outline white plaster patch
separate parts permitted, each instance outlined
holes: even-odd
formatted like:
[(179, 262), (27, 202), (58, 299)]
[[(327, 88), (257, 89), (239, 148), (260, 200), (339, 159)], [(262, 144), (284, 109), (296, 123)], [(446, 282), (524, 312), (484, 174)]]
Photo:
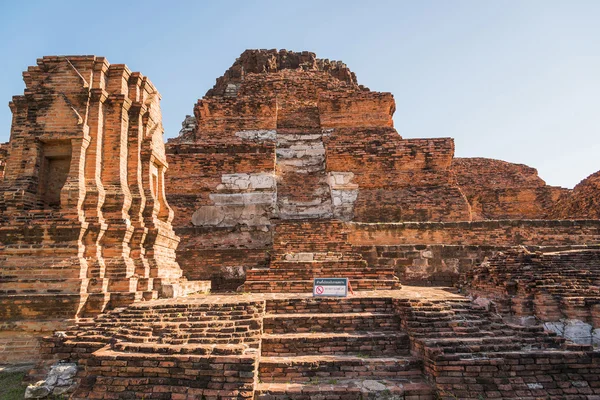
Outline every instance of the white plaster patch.
[(453, 258), (450, 258), (446, 259), (442, 259), (442, 262), (443, 270), (449, 272), (455, 273), (459, 273), (460, 262), (459, 259)]
[(375, 380), (364, 380), (359, 384), (361, 388), (362, 389), (363, 389), (367, 392), (383, 391), (387, 389), (387, 386)]
[(244, 268), (243, 266), (226, 266), (222, 268), (222, 269), (224, 277), (231, 278), (236, 278), (245, 277), (245, 273)]
[(354, 173), (350, 172), (328, 172), (328, 183), (332, 189), (354, 189), (358, 187), (358, 185), (351, 183), (354, 177)]
[(309, 134), (305, 135), (289, 134), (278, 134), (277, 137), (278, 146), (288, 144), (291, 142), (300, 142), (321, 141), (322, 137), (322, 134)]
[(600, 339), (600, 335), (598, 335), (598, 329), (594, 329), (592, 325), (576, 319), (564, 319), (564, 320), (549, 322), (545, 322), (544, 325), (545, 329), (555, 332), (559, 335), (564, 337), (578, 344), (599, 344), (598, 339)]
[(313, 145), (293, 145), (287, 148), (276, 148), (276, 155), (280, 158), (288, 159), (291, 158), (318, 157), (322, 158), (325, 154), (325, 149), (321, 143)]
[(479, 297), (475, 299), (472, 302), (479, 306), (483, 307), (489, 310), (491, 302), (491, 300), (483, 297)]
[(538, 320), (534, 317), (536, 316), (528, 316), (524, 317), (520, 317), (518, 322), (520, 325), (527, 326), (534, 326), (538, 324)]
[(358, 197), (359, 192), (357, 184), (351, 183), (355, 175), (351, 172), (328, 172), (327, 181), (330, 188), (333, 207), (333, 213), (336, 218), (348, 221), (353, 219), (354, 204)]
[(433, 258), (433, 252), (430, 250), (426, 250), (421, 252), (421, 256), (424, 258), (429, 258), (429, 259)]
[(256, 173), (254, 174), (240, 173), (234, 174), (223, 174), (221, 178), (221, 184), (217, 186), (217, 190), (248, 190), (275, 189), (276, 185), (276, 180), (274, 174), (268, 173)]
[(270, 225), (270, 218), (274, 212), (273, 204), (234, 204), (229, 205), (201, 206), (192, 216), (192, 223), (196, 226), (217, 226), (230, 227), (238, 225), (257, 226)]
[(245, 139), (262, 141), (267, 140), (276, 140), (277, 136), (276, 130), (247, 130), (243, 131), (235, 132), (235, 136)]
[(51, 395), (56, 396), (62, 396), (74, 390), (76, 386), (74, 379), (78, 369), (77, 364), (73, 363), (64, 363), (58, 362), (51, 366), (51, 368), (45, 380), (36, 382), (36, 383), (28, 386), (24, 396), (25, 399), (34, 399), (45, 398)]
[(543, 384), (539, 383), (528, 383), (527, 386), (529, 389), (536, 390), (542, 389), (544, 388)]
[(334, 206), (348, 205), (352, 207), (358, 196), (358, 190), (331, 190), (332, 198)]
[(330, 200), (325, 201), (317, 200), (309, 202), (291, 202), (284, 198), (280, 198), (278, 205), (280, 218), (285, 219), (317, 218), (332, 217), (331, 204)]
[(240, 205), (263, 204), (275, 204), (276, 196), (275, 192), (248, 192), (244, 193), (213, 193), (208, 196), (213, 201), (215, 205)]
[(284, 259), (287, 261), (310, 262), (314, 261), (314, 253), (289, 253), (284, 255)]

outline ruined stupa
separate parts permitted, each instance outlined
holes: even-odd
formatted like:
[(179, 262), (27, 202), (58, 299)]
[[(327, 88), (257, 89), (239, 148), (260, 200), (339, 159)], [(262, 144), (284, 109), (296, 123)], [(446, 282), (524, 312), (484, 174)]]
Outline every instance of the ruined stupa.
[[(547, 185), (532, 167), (483, 158), (455, 158), (453, 138), (405, 139), (393, 128), (394, 97), (364, 88), (344, 63), (317, 58), (314, 53), (282, 50), (246, 50), (184, 118), (180, 135), (163, 145), (158, 92), (146, 77), (97, 57), (45, 57), (25, 73), (26, 91), (11, 102), (14, 116), (10, 144), (0, 146), (0, 217), (1, 353), (41, 358), (31, 377), (43, 377), (53, 363), (68, 362), (75, 374), (72, 387), (57, 386), (51, 377), (31, 389), (57, 394), (64, 391), (72, 398), (245, 399), (407, 399), (411, 400), (505, 398), (594, 400), (600, 396), (600, 250), (597, 172), (571, 190)], [(312, 296), (314, 278), (348, 278), (354, 293), (338, 298)], [(18, 343), (25, 333), (34, 338), (72, 323), (67, 329), (42, 339), (40, 353)], [(214, 293), (184, 295), (210, 288)]]

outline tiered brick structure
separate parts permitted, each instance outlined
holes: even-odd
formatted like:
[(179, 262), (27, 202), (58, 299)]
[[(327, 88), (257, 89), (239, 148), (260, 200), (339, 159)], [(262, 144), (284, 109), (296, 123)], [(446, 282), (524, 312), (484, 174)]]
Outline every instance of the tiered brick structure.
[(567, 250), (581, 246), (597, 246), (600, 242), (600, 220), (561, 221), (539, 220), (503, 220), (497, 221), (449, 222), (444, 223), (422, 222), (389, 223), (385, 224), (349, 223), (348, 240), (354, 251), (360, 253), (371, 267), (379, 265), (393, 265), (402, 283), (410, 284), (451, 286), (457, 284), (461, 275), (468, 272), (499, 251), (505, 251), (516, 246), (524, 246), (531, 251), (547, 251)]
[(32, 356), (31, 347), (36, 342), (21, 343), (23, 337), (34, 336), (64, 326), (66, 320), (97, 314), (105, 309), (159, 296), (173, 297), (188, 291), (206, 290), (210, 286), (205, 282), (193, 284), (185, 280), (174, 256), (178, 240), (171, 227), (173, 215), (164, 195), (164, 175), (167, 167), (162, 136), (163, 132), (158, 92), (149, 80), (139, 73), (133, 73), (124, 65), (110, 65), (104, 58), (91, 56), (45, 57), (23, 74), (26, 86), (24, 95), (14, 97), (10, 105), (13, 115), (10, 144), (3, 180), (0, 185), (0, 313), (3, 358), (19, 360)]
[(275, 227), (273, 250), (271, 256), (269, 268), (253, 268), (248, 270), (243, 290), (251, 292), (277, 292), (306, 293), (312, 291), (314, 277), (337, 277), (348, 278), (351, 286), (354, 290), (398, 289), (400, 285), (392, 265), (370, 265), (363, 259), (361, 254), (353, 252), (352, 246), (348, 241), (348, 231), (344, 223), (337, 221), (289, 221), (280, 223)]
[[(318, 59), (311, 52), (246, 51), (186, 117), (179, 137), (167, 145), (172, 177), (167, 179), (157, 92), (147, 78), (97, 57), (46, 57), (25, 74), (27, 92), (13, 101), (14, 122), (0, 201), (0, 355), (18, 355), (16, 337), (23, 341), (75, 319), (76, 324), (42, 341), (42, 361), (32, 375), (43, 375), (48, 364), (59, 360), (77, 363), (78, 370), (72, 398), (241, 399), (404, 399), (408, 400), (505, 398), (594, 400), (600, 397), (600, 352), (598, 348), (600, 221), (595, 213), (595, 174), (572, 191), (547, 186), (530, 167), (483, 159), (454, 159), (452, 139), (402, 139), (392, 127), (393, 97), (359, 86), (353, 73), (342, 63)], [(241, 288), (240, 293), (160, 299), (203, 288), (185, 281), (174, 258), (177, 238), (169, 224), (173, 217), (163, 190), (176, 209), (176, 231), (185, 238), (176, 252), (188, 278), (212, 279), (219, 289)], [(348, 277), (356, 293), (346, 298), (311, 298), (312, 277)], [(460, 285), (452, 289), (405, 285)], [(588, 220), (557, 220), (574, 217)]]
[(548, 186), (538, 175), (536, 170), (525, 165), (509, 163), (504, 161), (482, 158), (455, 158), (452, 163), (452, 168), (456, 175), (458, 184), (470, 203), (474, 220), (485, 219), (543, 219), (548, 217), (556, 203), (562, 199), (568, 197), (570, 190), (558, 187)]
[(573, 344), (540, 326), (521, 326), (507, 323), (498, 315), (462, 297), (436, 289), (360, 292), (354, 297), (343, 299), (312, 298), (301, 294), (284, 294), (211, 296), (175, 301), (155, 301), (114, 311), (46, 340), (42, 350), (45, 359), (59, 359), (79, 362), (77, 399), (93, 398), (227, 399), (300, 400), (319, 399), (405, 399), (409, 400), (502, 398), (595, 399), (600, 393), (600, 353), (589, 346)]
[(195, 107), (196, 127), (187, 117), (181, 136), (167, 143), (167, 153), (173, 172), (167, 186), (167, 195), (176, 212), (175, 227), (182, 240), (177, 259), (186, 272), (195, 277), (212, 277), (215, 288), (232, 288), (243, 282), (246, 268), (267, 266), (266, 250), (271, 249), (273, 228), (277, 220), (316, 219), (334, 218), (369, 222), (470, 220), (470, 208), (454, 179), (451, 169), (454, 147), (453, 139), (403, 139), (393, 128), (392, 120), (395, 104), (391, 94), (373, 92), (356, 84), (356, 78), (343, 63), (319, 59), (312, 53), (268, 50), (251, 50), (244, 53)]
[(208, 399), (253, 399), (260, 346), (264, 301), (248, 301), (226, 302), (201, 299), (193, 300), (173, 300), (142, 303), (101, 315), (94, 322), (81, 324), (59, 337), (47, 338), (42, 349), (43, 358), (76, 361), (80, 364), (79, 377), (80, 385), (74, 394), (73, 399), (103, 399), (127, 397), (173, 399), (179, 398)]
[(424, 372), (436, 387), (438, 398), (447, 399), (479, 399), (483, 398), (524, 399), (580, 399), (592, 400), (600, 394), (600, 351), (594, 351), (591, 346), (568, 344), (553, 332), (545, 332), (543, 327), (514, 325), (503, 321), (501, 317), (465, 299), (397, 299), (397, 312), (411, 340), (414, 354), (423, 358)]
[(484, 299), (493, 300), (499, 312), (522, 324), (543, 322), (547, 328), (556, 331), (578, 343), (600, 346), (600, 247), (547, 253), (531, 253), (521, 249), (498, 254), (480, 266), (468, 272), (465, 277), (470, 293)]

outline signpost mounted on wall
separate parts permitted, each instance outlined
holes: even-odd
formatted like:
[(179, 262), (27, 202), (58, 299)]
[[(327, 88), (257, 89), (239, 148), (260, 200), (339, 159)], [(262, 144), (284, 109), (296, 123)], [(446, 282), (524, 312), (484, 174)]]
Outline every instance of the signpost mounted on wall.
[(346, 297), (348, 294), (348, 278), (314, 278), (313, 291), (313, 297)]

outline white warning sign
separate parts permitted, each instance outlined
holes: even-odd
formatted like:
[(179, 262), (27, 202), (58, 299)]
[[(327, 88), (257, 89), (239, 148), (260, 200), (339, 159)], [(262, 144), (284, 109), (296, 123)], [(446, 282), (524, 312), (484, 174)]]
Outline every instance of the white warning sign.
[(316, 297), (320, 296), (325, 297), (329, 296), (336, 297), (346, 297), (348, 293), (348, 278), (314, 278), (313, 291), (313, 296)]

